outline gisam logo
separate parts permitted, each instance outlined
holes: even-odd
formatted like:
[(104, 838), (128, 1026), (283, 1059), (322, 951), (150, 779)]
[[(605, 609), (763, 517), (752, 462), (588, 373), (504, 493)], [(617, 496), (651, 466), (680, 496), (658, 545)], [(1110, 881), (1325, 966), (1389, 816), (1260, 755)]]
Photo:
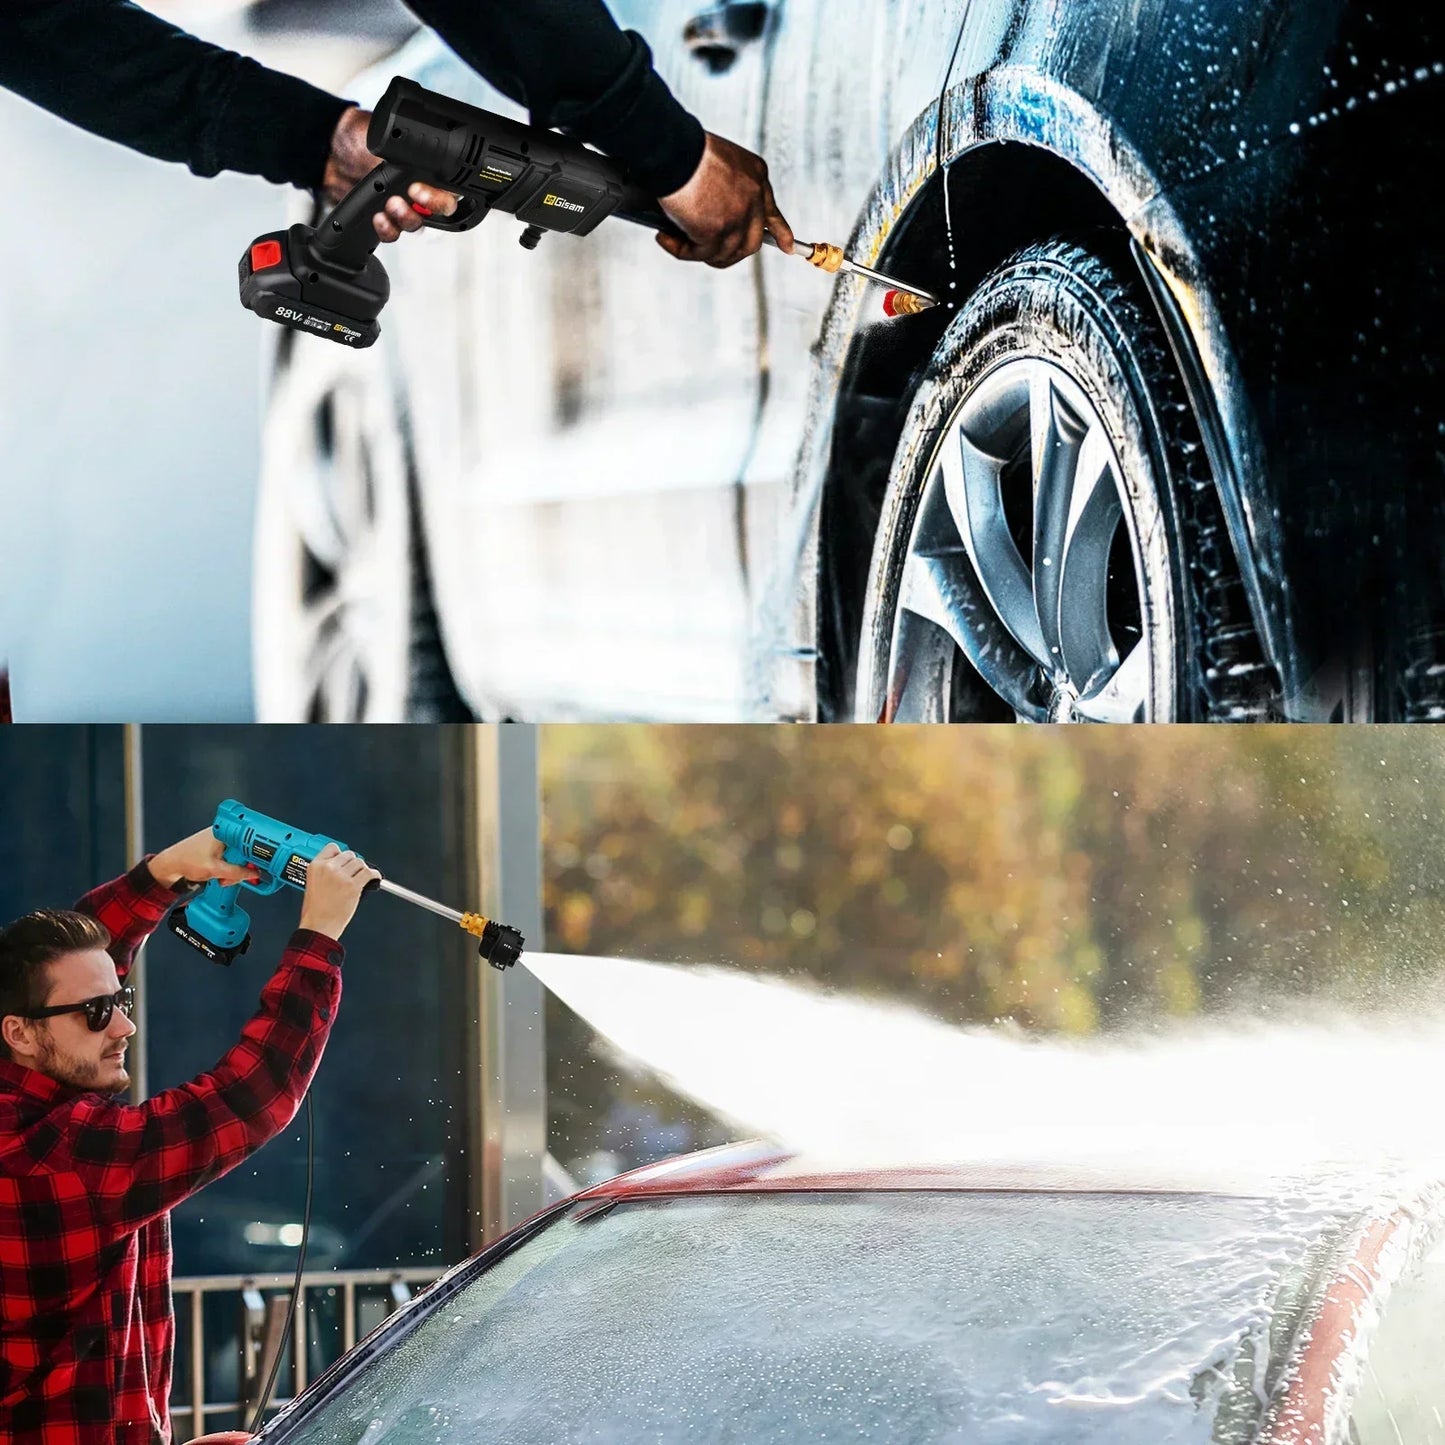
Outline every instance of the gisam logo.
[(583, 212), (586, 208), (582, 205), (565, 199), (550, 193), (543, 197), (543, 204), (557, 207), (574, 212)]

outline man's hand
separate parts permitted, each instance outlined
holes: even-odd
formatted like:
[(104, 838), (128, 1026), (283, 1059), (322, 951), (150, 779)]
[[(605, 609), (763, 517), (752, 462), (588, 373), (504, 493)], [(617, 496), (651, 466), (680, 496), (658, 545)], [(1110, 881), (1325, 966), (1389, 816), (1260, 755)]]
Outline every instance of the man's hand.
[(703, 157), (687, 184), (659, 201), (664, 211), (691, 238), (687, 243), (659, 232), (657, 242), (675, 258), (704, 262), (715, 267), (726, 267), (755, 253), (763, 243), (764, 232), (770, 232), (783, 252), (792, 252), (793, 232), (777, 208), (763, 159), (724, 138), (708, 133)]
[[(371, 112), (350, 106), (340, 117), (333, 133), (331, 149), (320, 193), (333, 206), (382, 161), (367, 149), (366, 138)], [(403, 231), (417, 231), (423, 228), (423, 219), (403, 197), (393, 196), (386, 201), (385, 212), (372, 217), (374, 228), (382, 242), (395, 242)], [(451, 216), (457, 208), (457, 197), (453, 193), (416, 182), (407, 190), (411, 201), (436, 214)]]
[(329, 843), (309, 864), (299, 926), (339, 940), (343, 931), (354, 915), (364, 887), (373, 880), (380, 880), (382, 874), (369, 866), (352, 851), (341, 851), (335, 843)]
[(232, 864), (223, 861), (224, 844), (207, 828), (158, 852), (149, 862), (150, 873), (160, 883), (169, 887), (182, 879), (198, 883), (216, 878), (226, 884), (260, 881), (260, 871), (252, 864)]

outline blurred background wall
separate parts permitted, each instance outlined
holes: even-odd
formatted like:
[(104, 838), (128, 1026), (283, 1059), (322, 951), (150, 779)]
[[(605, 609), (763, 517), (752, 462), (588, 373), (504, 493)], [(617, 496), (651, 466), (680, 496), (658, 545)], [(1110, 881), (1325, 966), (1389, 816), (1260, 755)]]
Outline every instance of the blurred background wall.
[[(344, 938), (343, 1004), (314, 1085), (315, 1202), (311, 1220), (304, 1353), (312, 1377), (341, 1351), (346, 1313), (358, 1339), (396, 1302), (398, 1268), (430, 1278), (541, 1206), (544, 1188), (540, 987), (520, 968), (503, 977), (480, 961), (471, 937), (437, 916), (381, 895), (367, 900)], [(512, 920), (540, 948), (535, 731), (523, 728), (129, 726), (0, 727), (0, 925), (35, 907), (66, 906), (146, 853), (210, 825), (218, 801), (231, 796), (294, 825), (338, 837), (385, 868), (387, 875), (428, 895)], [(200, 1433), (191, 1400), (202, 1400), (206, 1428), (237, 1427), (240, 1280), (273, 1275), (272, 1296), (296, 1267), (307, 1188), (305, 1112), (263, 1149), (171, 1212), (177, 1276), (182, 1282), (174, 1406), (189, 1434)], [(215, 966), (161, 927), (151, 937), (136, 970), (139, 1032), (129, 1062), (137, 1098), (159, 1093), (209, 1069), (238, 1036), (298, 920), (301, 895), (288, 888), (274, 897), (242, 896), (251, 920), (252, 947), (228, 967)], [(289, 1365), (278, 1382), (278, 1403), (294, 1388)]]
[[(252, 716), (249, 610), (252, 518), (259, 449), (263, 335), (236, 297), (236, 261), (255, 234), (285, 224), (288, 189), (237, 174), (205, 179), (84, 132), (0, 89), (15, 214), (0, 238), (0, 522), (0, 670), (9, 661), (17, 716), (48, 719), (237, 720)], [(347, 78), (395, 45), (414, 23), (388, 0), (341, 6), (320, 0), (155, 0), (146, 7), (200, 36), (342, 94)]]

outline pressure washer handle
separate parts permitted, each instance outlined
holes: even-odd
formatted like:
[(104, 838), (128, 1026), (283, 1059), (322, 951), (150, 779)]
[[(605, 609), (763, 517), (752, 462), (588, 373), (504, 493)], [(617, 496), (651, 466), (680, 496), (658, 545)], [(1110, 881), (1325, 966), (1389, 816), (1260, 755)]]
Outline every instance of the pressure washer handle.
[(243, 935), (247, 930), (248, 914), (240, 907), (239, 898), (240, 889), (246, 884), (226, 884), (212, 878), (203, 887), (199, 894), (187, 904), (188, 908), (204, 915), (216, 924), (218, 937), (228, 932)]
[(403, 167), (383, 161), (349, 191), (317, 228), (310, 245), (318, 260), (348, 271), (359, 270), (381, 242), (372, 223), (374, 215), (384, 211), (387, 201), (395, 194), (405, 195), (410, 179)]
[(250, 947), (250, 918), (238, 901), (239, 889), (250, 884), (224, 884), (213, 878), (182, 907), (174, 910), (167, 918), (167, 926), (176, 936), (215, 962), (228, 965)]
[(629, 184), (624, 190), (623, 197), (614, 215), (618, 218), (671, 236), (679, 240), (686, 241), (690, 239), (684, 231), (665, 214), (656, 198), (649, 193)]
[[(690, 240), (685, 231), (667, 216), (655, 198), (630, 185), (625, 189), (623, 199), (614, 215), (619, 218), (650, 229), (656, 230), (682, 241)], [(813, 249), (808, 243), (796, 241), (795, 250), (802, 251), (805, 256)], [(763, 239), (765, 243), (777, 247), (777, 239), (769, 232), (765, 232)]]

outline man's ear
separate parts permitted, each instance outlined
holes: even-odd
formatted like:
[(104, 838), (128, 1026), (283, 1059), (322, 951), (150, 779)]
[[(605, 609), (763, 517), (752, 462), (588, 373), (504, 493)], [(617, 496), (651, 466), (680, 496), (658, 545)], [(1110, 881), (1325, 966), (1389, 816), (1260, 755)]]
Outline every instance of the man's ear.
[(34, 1053), (33, 1036), (29, 1021), (13, 1014), (7, 1014), (0, 1021), (0, 1035), (13, 1055)]

